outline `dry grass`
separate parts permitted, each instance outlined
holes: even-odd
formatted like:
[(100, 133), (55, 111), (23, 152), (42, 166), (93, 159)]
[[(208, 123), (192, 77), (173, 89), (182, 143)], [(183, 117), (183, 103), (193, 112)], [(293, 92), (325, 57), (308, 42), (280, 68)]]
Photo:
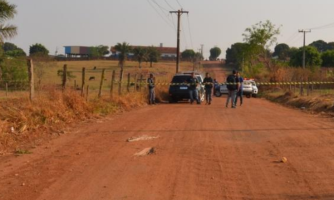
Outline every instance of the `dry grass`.
[[(29, 148), (44, 140), (60, 134), (69, 123), (80, 121), (94, 117), (103, 116), (118, 112), (135, 108), (147, 104), (147, 90), (146, 86), (142, 86), (142, 92), (135, 92), (133, 85), (130, 89), (130, 92), (126, 92), (126, 86), (122, 88), (125, 94), (121, 96), (115, 95), (111, 99), (109, 91), (111, 84), (111, 71), (115, 70), (119, 73), (118, 61), (89, 61), (57, 62), (49, 61), (47, 62), (35, 62), (36, 88), (36, 99), (32, 102), (28, 101), (28, 91), (21, 91), (9, 92), (7, 97), (2, 90), (0, 94), (0, 153), (11, 151), (21, 151), (28, 147)], [(171, 62), (163, 63), (155, 63), (153, 68), (150, 68), (148, 64), (144, 64), (140, 70), (137, 62), (127, 62), (124, 71), (124, 81), (126, 82), (127, 74), (131, 72), (131, 81), (134, 82), (136, 76), (138, 80), (142, 73), (145, 80), (150, 72), (156, 75), (156, 82), (169, 82), (175, 72), (175, 63)], [(57, 71), (61, 69), (64, 64), (67, 64), (69, 70), (76, 77), (68, 84), (68, 88), (63, 94), (60, 90), (61, 77), (57, 76)], [(75, 80), (78, 86), (81, 81), (81, 73), (82, 67), (86, 67), (86, 86), (89, 85), (88, 103), (85, 98), (80, 96), (80, 91), (73, 90)], [(157, 98), (158, 102), (168, 101), (168, 85), (156, 87)], [(98, 89), (101, 77), (101, 72), (104, 67), (107, 71), (101, 98), (97, 98)], [(192, 63), (181, 63), (181, 71), (187, 71), (192, 69)], [(87, 81), (90, 76), (95, 76), (95, 81)], [(115, 85), (114, 90), (114, 95), (116, 93), (118, 87)]]

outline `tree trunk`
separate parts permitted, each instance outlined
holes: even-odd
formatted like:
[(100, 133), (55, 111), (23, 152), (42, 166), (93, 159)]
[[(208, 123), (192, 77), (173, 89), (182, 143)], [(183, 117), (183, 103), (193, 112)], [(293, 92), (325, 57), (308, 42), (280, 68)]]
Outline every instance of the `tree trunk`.
[(152, 69), (153, 65), (153, 62), (151, 60), (150, 62), (150, 66)]

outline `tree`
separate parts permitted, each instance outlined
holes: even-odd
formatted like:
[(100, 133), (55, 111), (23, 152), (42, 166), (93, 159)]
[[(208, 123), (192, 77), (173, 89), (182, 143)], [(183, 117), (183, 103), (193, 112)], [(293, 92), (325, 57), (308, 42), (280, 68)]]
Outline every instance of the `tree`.
[(197, 53), (193, 52), (195, 51), (191, 49), (188, 49), (184, 50), (181, 54), (181, 55), (183, 59), (187, 59), (191, 60), (195, 58), (195, 54)]
[(289, 50), (288, 54), (290, 58), (294, 57), (297, 52), (298, 52), (298, 48), (294, 47), (291, 47)]
[(226, 63), (229, 64), (233, 64), (231, 63), (238, 65), (236, 66), (241, 66), (241, 65), (244, 60), (247, 53), (247, 44), (245, 43), (236, 43), (231, 46), (231, 48), (226, 49)]
[(267, 55), (267, 51), (277, 40), (276, 36), (280, 34), (280, 27), (278, 28), (268, 20), (264, 23), (261, 21), (258, 23), (249, 28), (246, 28), (244, 35), (243, 33), (244, 39), (244, 41), (251, 45), (253, 53), (256, 54), (260, 52), (262, 52), (263, 57), (266, 59)]
[(321, 40), (316, 40), (318, 41), (315, 41), (310, 44), (309, 45), (309, 46), (313, 46), (314, 47), (321, 53), (326, 51), (329, 50), (329, 46), (328, 45), (325, 41)]
[(1, 64), (0, 67), (0, 68), (2, 72), (0, 79), (1, 79), (6, 82), (8, 82), (9, 86), (13, 86), (15, 87), (21, 86), (25, 85), (23, 84), (22, 83), (27, 81), (28, 77), (28, 73), (26, 69), (26, 60), (24, 59), (4, 59)]
[(210, 55), (209, 59), (212, 60), (218, 60), (216, 59), (220, 56), (221, 52), (221, 49), (218, 47), (213, 47), (215, 48), (211, 48), (210, 51)]
[(329, 42), (328, 45), (328, 50), (334, 50), (334, 42)]
[[(305, 47), (306, 61), (305, 59), (306, 66), (310, 67), (321, 66), (322, 62), (321, 55), (315, 47), (311, 46), (307, 46)], [(292, 56), (290, 61), (290, 65), (297, 67), (303, 66), (302, 65), (303, 61), (303, 47), (300, 47), (297, 52)]]
[(108, 46), (100, 45), (96, 47), (98, 48), (97, 49), (99, 56), (100, 57), (107, 55), (110, 53), (109, 48)]
[(131, 52), (131, 47), (128, 43), (124, 42), (122, 43), (117, 43), (117, 46), (116, 44), (115, 49), (118, 53), (119, 66), (121, 67), (120, 73), (119, 90), (119, 94), (121, 94), (122, 93), (121, 88), (121, 86), (123, 78), (123, 73), (124, 65), (127, 59), (128, 54)]
[(147, 52), (148, 50), (148, 60), (150, 63), (150, 67), (153, 67), (153, 62), (158, 62), (158, 61), (161, 56), (161, 54), (155, 47), (151, 46), (153, 47), (148, 47)]
[(26, 54), (22, 49), (17, 47), (15, 44), (6, 42), (5, 44), (4, 42), (3, 48), (5, 55), (11, 57), (22, 57), (26, 56)]
[(322, 53), (321, 57), (323, 62), (322, 61), (322, 66), (327, 67), (334, 67), (334, 50), (330, 50), (328, 51), (327, 51), (323, 53)]
[(17, 27), (13, 25), (7, 24), (6, 25), (6, 21), (13, 19), (16, 13), (16, 5), (10, 4), (5, 0), (0, 0), (0, 43), (3, 44), (4, 40), (4, 39), (8, 39), (13, 38), (16, 34), (17, 36)]
[(139, 68), (141, 68), (141, 64), (143, 61), (148, 59), (148, 50), (145, 48), (141, 47), (137, 47), (133, 49), (133, 51), (134, 55), (139, 63)]
[(281, 60), (286, 61), (289, 56), (290, 47), (286, 44), (283, 43), (281, 44), (276, 45), (273, 55), (273, 56), (277, 56), (279, 60)]
[(30, 56), (47, 56), (49, 53), (48, 49), (47, 49), (41, 44), (37, 43), (35, 44), (31, 46), (30, 45), (29, 52)]
[[(5, 39), (9, 39), (12, 38), (17, 35), (17, 27), (13, 25), (9, 24), (6, 24), (7, 21), (13, 19), (16, 13), (16, 7), (14, 4), (10, 4), (5, 0), (0, 0), (0, 46), (4, 45), (3, 44)], [(0, 67), (0, 81), (2, 76), (3, 78), (2, 70)], [(3, 54), (3, 51), (1, 47), (0, 49), (0, 54), (1, 58)], [(2, 59), (0, 60), (1, 62), (2, 60)]]

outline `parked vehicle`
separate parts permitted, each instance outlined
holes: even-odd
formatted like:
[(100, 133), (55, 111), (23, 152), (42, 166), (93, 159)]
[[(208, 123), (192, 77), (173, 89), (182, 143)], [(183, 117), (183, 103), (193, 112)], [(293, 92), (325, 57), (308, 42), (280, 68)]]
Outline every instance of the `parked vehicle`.
[[(256, 82), (252, 79), (244, 79), (243, 86), (243, 94), (247, 97), (256, 97), (258, 93), (258, 89), (256, 85)], [(223, 94), (228, 94), (228, 90), (226, 85), (225, 84), (221, 85), (217, 84), (215, 88), (215, 94), (213, 94), (217, 97), (219, 97)]]
[[(188, 72), (183, 72), (175, 74), (171, 82), (171, 84), (169, 88), (169, 95), (170, 97), (169, 102), (177, 102), (183, 100), (188, 100), (190, 99), (189, 92), (189, 86), (186, 82), (191, 76), (192, 72)], [(196, 77), (200, 84), (197, 87), (199, 98), (202, 103), (205, 99), (205, 92), (203, 83), (203, 79), (202, 75), (198, 72), (194, 72)]]
[(215, 88), (215, 94), (213, 94), (217, 97), (219, 97), (223, 94), (228, 94), (228, 92), (227, 85), (223, 84), (224, 85), (217, 84)]
[(256, 82), (252, 79), (244, 79), (243, 86), (243, 94), (247, 96), (245, 97), (252, 97), (250, 96), (256, 97), (258, 93), (258, 89), (256, 85)]

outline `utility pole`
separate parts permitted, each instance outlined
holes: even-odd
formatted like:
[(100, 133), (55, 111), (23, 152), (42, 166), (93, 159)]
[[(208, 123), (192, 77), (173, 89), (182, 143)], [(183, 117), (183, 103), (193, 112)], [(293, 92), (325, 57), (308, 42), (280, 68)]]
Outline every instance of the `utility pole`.
[(301, 33), (303, 33), (304, 37), (303, 42), (303, 69), (305, 69), (306, 61), (305, 62), (306, 58), (305, 48), (306, 38), (306, 33), (308, 33), (312, 31), (310, 30), (305, 30), (303, 29), (298, 31)]
[(176, 72), (177, 74), (179, 70), (180, 56), (180, 32), (181, 32), (180, 28), (181, 16), (183, 13), (188, 13), (186, 14), (190, 13), (188, 11), (184, 11), (181, 9), (182, 10), (174, 11), (170, 11), (170, 13), (176, 13), (178, 17), (177, 34), (177, 57), (176, 68)]
[(204, 47), (203, 43), (202, 45), (201, 43), (201, 55), (204, 60), (203, 52), (204, 48)]

